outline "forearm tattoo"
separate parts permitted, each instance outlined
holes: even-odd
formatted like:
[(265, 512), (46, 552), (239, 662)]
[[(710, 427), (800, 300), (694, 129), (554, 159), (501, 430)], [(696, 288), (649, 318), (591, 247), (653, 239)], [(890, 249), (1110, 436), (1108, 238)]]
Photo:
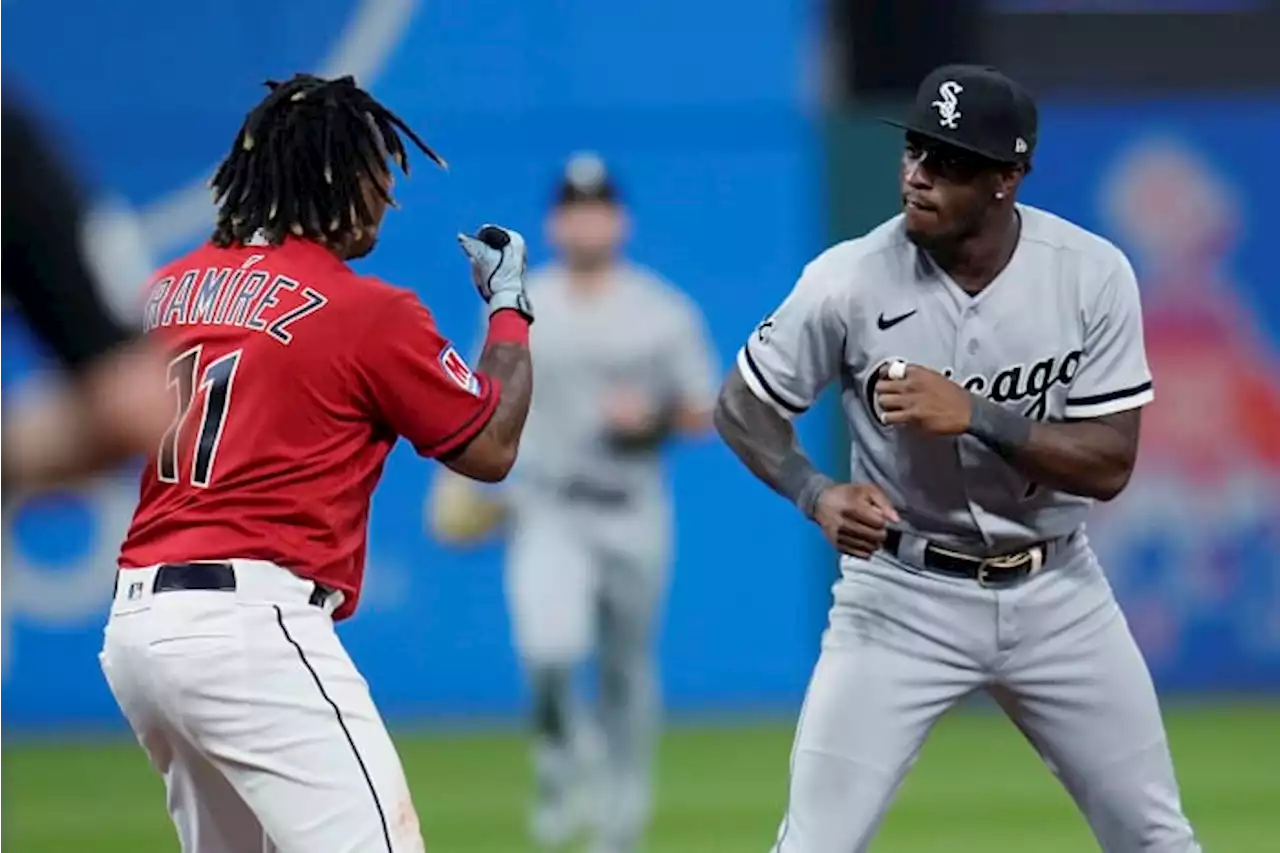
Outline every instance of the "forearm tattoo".
[(532, 371), (530, 353), (527, 345), (509, 341), (500, 341), (486, 345), (478, 365), (480, 370), (501, 383), (500, 397), (494, 414), (485, 429), (503, 446), (511, 446), (518, 442), (529, 410), (532, 387)]
[(715, 427), (722, 438), (749, 470), (776, 492), (791, 500), (808, 518), (814, 516), (819, 495), (835, 482), (816, 469), (800, 447), (793, 425), (770, 406), (755, 396), (735, 369), (728, 376), (721, 391), (714, 414)]

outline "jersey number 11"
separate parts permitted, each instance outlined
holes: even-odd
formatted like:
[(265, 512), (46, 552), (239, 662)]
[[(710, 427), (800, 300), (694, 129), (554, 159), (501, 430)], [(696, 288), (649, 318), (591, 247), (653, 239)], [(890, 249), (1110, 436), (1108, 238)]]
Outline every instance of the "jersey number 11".
[(235, 350), (211, 362), (200, 372), (202, 346), (197, 345), (179, 355), (168, 363), (168, 386), (175, 389), (177, 400), (177, 412), (174, 420), (162, 438), (157, 459), (157, 476), (162, 482), (179, 483), (179, 453), (180, 435), (198, 390), (204, 393), (203, 409), (198, 422), (199, 430), (194, 448), (191, 475), (191, 485), (203, 488), (210, 484), (213, 466), (228, 413), (231, 392), (242, 350)]

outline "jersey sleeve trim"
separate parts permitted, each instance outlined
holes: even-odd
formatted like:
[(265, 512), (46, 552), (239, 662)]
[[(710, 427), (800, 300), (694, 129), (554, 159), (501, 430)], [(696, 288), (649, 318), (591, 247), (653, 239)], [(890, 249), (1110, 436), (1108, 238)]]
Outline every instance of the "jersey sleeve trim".
[(1153, 383), (1149, 380), (1134, 386), (1107, 393), (1078, 397), (1068, 397), (1065, 402), (1064, 415), (1070, 419), (1095, 418), (1113, 414), (1146, 405), (1154, 399)]
[(767, 381), (749, 351), (749, 346), (743, 346), (739, 352), (737, 359), (738, 368), (746, 384), (758, 398), (779, 410), (784, 417), (790, 419), (807, 411), (808, 407), (795, 404), (782, 397)]
[(495, 413), (500, 395), (500, 386), (497, 381), (486, 378), (483, 380), (483, 403), (460, 426), (443, 438), (429, 446), (415, 448), (422, 457), (440, 457), (460, 448), (476, 437), (487, 425)]

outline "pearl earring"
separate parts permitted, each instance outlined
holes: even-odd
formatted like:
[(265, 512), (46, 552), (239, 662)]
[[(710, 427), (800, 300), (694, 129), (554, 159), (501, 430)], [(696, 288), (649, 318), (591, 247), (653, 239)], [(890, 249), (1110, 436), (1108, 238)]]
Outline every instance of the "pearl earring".
[(1003, 199), (1005, 197), (1005, 193), (1002, 191), (997, 191), (995, 194), (995, 198), (999, 199)]

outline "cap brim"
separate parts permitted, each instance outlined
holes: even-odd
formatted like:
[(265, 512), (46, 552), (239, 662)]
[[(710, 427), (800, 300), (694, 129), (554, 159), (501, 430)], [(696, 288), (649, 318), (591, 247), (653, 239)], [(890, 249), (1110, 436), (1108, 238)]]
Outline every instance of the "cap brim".
[(998, 163), (1012, 165), (1022, 162), (1020, 158), (995, 155), (989, 151), (964, 143), (935, 129), (918, 125), (908, 121), (884, 117), (879, 117), (880, 122), (914, 133), (950, 146), (976, 154)]

